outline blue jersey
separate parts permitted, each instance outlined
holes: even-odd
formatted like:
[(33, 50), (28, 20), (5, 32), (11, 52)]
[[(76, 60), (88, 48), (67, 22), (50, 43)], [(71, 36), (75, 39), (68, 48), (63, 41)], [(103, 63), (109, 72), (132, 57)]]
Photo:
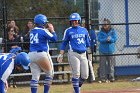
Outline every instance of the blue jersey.
[(68, 47), (70, 51), (79, 52), (85, 52), (87, 47), (91, 46), (90, 45), (90, 40), (88, 32), (86, 28), (79, 26), (75, 27), (70, 27), (67, 29), (65, 31), (62, 44), (61, 46), (61, 50), (64, 50), (65, 49), (67, 44), (69, 44), (69, 47)]
[(54, 41), (58, 40), (57, 39), (56, 33), (55, 32), (51, 33), (46, 29), (45, 29), (41, 27), (36, 27), (33, 29), (32, 30), (30, 33), (30, 52), (35, 51), (49, 51), (49, 45), (48, 44), (49, 40)]
[(10, 53), (4, 54), (1, 53), (0, 56), (0, 77), (3, 82), (5, 82), (12, 72), (14, 68), (14, 62), (13, 58), (15, 55)]

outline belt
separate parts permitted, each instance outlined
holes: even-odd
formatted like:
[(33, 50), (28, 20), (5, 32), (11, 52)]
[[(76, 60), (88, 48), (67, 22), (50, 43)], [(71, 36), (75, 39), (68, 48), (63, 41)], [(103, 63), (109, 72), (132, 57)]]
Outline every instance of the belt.
[(47, 50), (39, 50), (37, 51), (31, 51), (34, 52), (47, 52)]
[(75, 52), (79, 54), (85, 53), (85, 51), (77, 51), (73, 50), (73, 52)]

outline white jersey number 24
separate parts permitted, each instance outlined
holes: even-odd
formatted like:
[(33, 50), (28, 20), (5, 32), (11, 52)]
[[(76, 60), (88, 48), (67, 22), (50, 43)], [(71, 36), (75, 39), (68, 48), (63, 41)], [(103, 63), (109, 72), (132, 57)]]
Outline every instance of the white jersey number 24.
[(35, 34), (30, 34), (30, 42), (31, 44), (35, 43), (39, 43), (38, 34), (37, 32), (37, 34), (33, 35)]

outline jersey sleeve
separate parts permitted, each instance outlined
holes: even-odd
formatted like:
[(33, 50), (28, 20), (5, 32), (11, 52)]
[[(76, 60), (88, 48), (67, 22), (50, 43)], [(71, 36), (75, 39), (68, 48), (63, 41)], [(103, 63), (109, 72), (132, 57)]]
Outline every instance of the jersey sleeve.
[(69, 37), (68, 30), (65, 30), (64, 35), (62, 41), (62, 43), (60, 47), (60, 50), (65, 50), (66, 46), (69, 41)]
[(51, 33), (46, 29), (45, 28), (46, 37), (50, 40), (54, 42), (57, 41), (57, 36), (55, 32)]

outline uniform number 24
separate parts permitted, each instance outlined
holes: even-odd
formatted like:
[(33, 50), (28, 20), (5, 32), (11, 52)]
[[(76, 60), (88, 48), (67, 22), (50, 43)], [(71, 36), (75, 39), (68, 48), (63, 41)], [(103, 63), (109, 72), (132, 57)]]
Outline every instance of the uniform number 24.
[(38, 34), (39, 33), (35, 34), (30, 34), (30, 42), (31, 44), (35, 43), (39, 43)]

